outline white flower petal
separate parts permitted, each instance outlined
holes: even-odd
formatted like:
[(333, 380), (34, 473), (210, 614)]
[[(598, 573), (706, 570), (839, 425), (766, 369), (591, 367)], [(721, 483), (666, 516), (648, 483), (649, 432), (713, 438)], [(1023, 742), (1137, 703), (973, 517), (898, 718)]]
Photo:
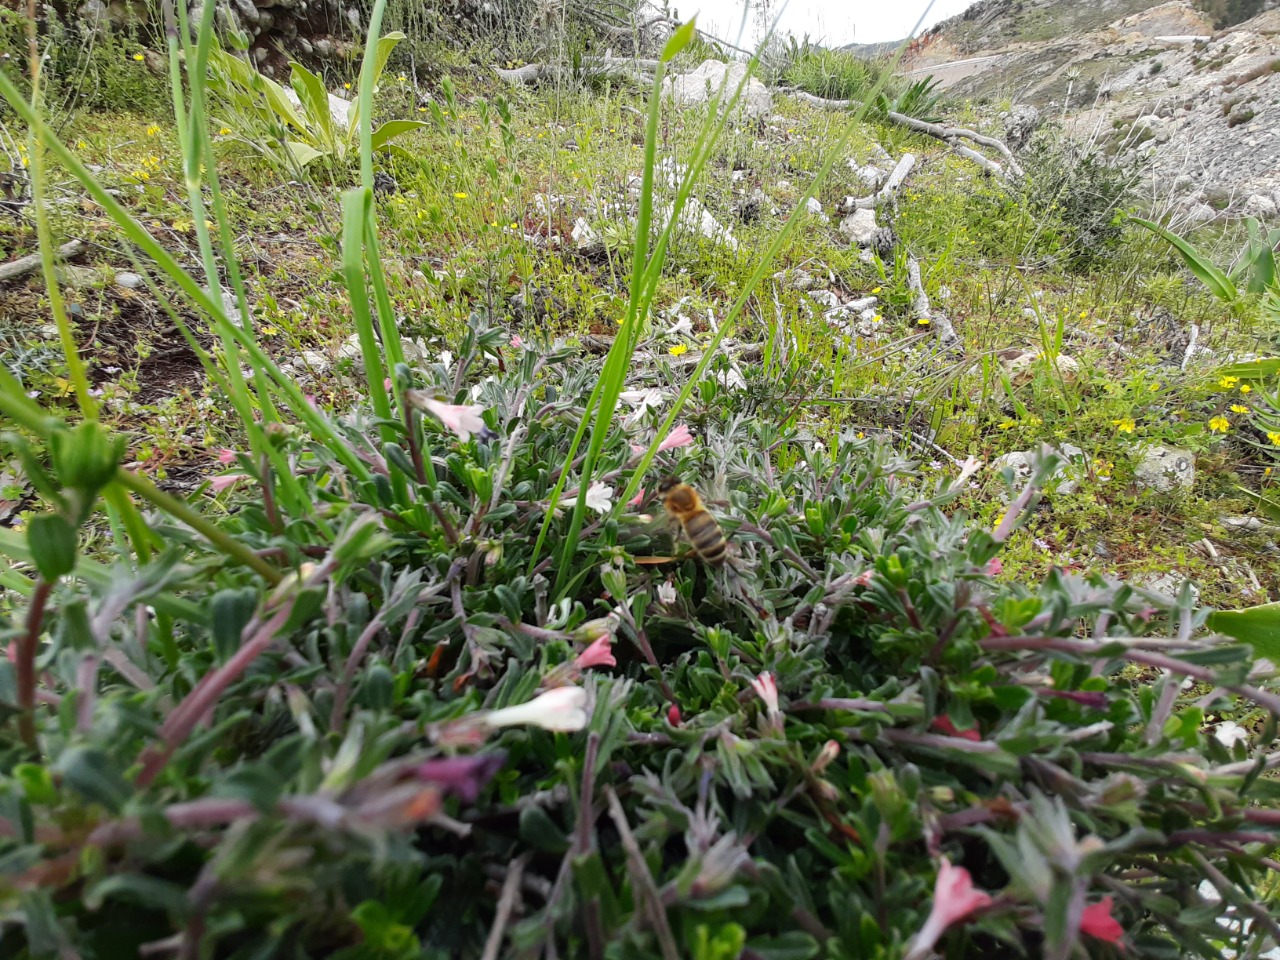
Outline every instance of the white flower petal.
[(614, 490), (609, 486), (600, 481), (595, 481), (588, 490), (585, 499), (586, 506), (598, 513), (607, 513), (611, 509)]

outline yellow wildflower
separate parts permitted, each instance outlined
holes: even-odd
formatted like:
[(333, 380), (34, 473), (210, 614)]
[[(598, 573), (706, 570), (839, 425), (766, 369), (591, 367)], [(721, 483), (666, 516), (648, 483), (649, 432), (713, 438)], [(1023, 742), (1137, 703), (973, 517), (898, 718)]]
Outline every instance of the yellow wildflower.
[(1230, 421), (1226, 418), (1222, 416), (1217, 416), (1209, 420), (1208, 425), (1211, 432), (1224, 433), (1228, 431), (1230, 427)]
[(1229, 409), (1233, 412), (1239, 414), (1244, 414), (1249, 412), (1249, 408), (1239, 404), (1232, 404)]
[(1252, 387), (1248, 384), (1242, 384), (1239, 389), (1242, 394), (1247, 394), (1252, 391)]
[(138, 62), (142, 62), (145, 60), (145, 56), (141, 53), (135, 53), (132, 59)]
[(998, 429), (1005, 430), (1011, 429), (1015, 426), (1015, 422), (1008, 419), (998, 424)]
[(1222, 389), (1232, 389), (1239, 381), (1239, 377), (1231, 376), (1223, 376), (1218, 383)]
[(224, 136), (228, 136), (232, 134), (232, 130), (225, 126), (219, 129), (219, 135)]
[(684, 344), (678, 344), (669, 348), (670, 355), (678, 357), (688, 352), (688, 346)]
[(76, 149), (82, 150), (87, 148), (87, 144), (85, 140), (79, 139), (76, 143)]
[(1120, 433), (1133, 433), (1136, 429), (1136, 424), (1133, 418), (1129, 417), (1125, 417), (1120, 419), (1111, 421)]
[(454, 198), (459, 200), (468, 198), (468, 195), (466, 192), (459, 191), (454, 193)]
[(882, 289), (880, 286), (877, 286), (871, 290), (871, 295), (876, 295), (880, 293)]
[(161, 127), (156, 124), (151, 124), (146, 129), (146, 135), (149, 137), (153, 137), (158, 136), (161, 132)]
[(1266, 435), (1269, 441), (1276, 445), (1280, 446), (1280, 432), (1274, 431), (1268, 431)]
[(1079, 315), (1079, 320), (1084, 320), (1088, 318), (1088, 310), (1082, 310)]

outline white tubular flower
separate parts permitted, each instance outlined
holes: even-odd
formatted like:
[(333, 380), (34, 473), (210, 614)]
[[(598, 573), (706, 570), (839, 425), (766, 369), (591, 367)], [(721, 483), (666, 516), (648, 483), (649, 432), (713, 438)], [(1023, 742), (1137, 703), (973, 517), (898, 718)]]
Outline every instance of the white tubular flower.
[(1215, 726), (1213, 733), (1216, 740), (1230, 750), (1238, 742), (1247, 741), (1250, 733), (1243, 727), (1232, 721), (1225, 721)]
[(769, 716), (773, 717), (779, 714), (779, 707), (778, 692), (775, 680), (770, 672), (764, 672), (751, 681), (751, 686), (760, 697), (764, 703)]
[(585, 505), (596, 512), (602, 514), (607, 513), (611, 509), (614, 492), (612, 488), (600, 481), (596, 481), (589, 487), (585, 499)]
[(581, 686), (566, 686), (552, 689), (525, 703), (489, 712), (479, 719), (491, 729), (515, 725), (533, 725), (550, 731), (575, 732), (584, 729), (588, 721), (586, 709), (587, 693)]

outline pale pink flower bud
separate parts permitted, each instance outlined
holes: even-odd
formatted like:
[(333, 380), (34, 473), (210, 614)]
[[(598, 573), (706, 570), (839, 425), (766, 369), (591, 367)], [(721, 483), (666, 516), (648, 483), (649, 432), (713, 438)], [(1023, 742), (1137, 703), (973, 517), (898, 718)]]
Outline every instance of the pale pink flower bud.
[(225, 490), (238, 481), (243, 479), (247, 479), (247, 475), (242, 473), (235, 473), (233, 474), (226, 474), (211, 478), (210, 482), (212, 489), (215, 493), (219, 493)]
[(779, 713), (778, 691), (775, 680), (770, 672), (764, 672), (751, 681), (752, 687), (765, 704), (767, 712), (771, 717)]

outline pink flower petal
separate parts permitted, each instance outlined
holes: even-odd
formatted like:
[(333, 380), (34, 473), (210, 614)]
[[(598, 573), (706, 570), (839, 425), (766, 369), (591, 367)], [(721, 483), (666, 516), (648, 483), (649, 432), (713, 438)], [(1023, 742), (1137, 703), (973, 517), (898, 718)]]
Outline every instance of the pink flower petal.
[(604, 666), (612, 667), (616, 665), (616, 660), (612, 654), (611, 647), (612, 637), (606, 633), (596, 638), (576, 659), (576, 665), (581, 669)]
[(990, 559), (986, 567), (986, 571), (989, 576), (999, 576), (1003, 571), (1003, 562), (999, 557)]
[(212, 489), (215, 493), (219, 493), (227, 489), (237, 481), (248, 478), (246, 474), (238, 473), (233, 474), (226, 474), (211, 478), (210, 482)]
[(934, 718), (932, 724), (933, 728), (940, 731), (949, 736), (957, 737), (976, 742), (982, 740), (981, 735), (976, 727), (963, 730), (957, 728), (950, 717), (944, 714)]
[(944, 857), (938, 871), (933, 902), (930, 913), (924, 925), (913, 938), (907, 952), (907, 960), (922, 960), (930, 955), (935, 944), (950, 926), (966, 919), (975, 912), (988, 906), (993, 902), (989, 894), (975, 888), (969, 872), (963, 867), (954, 866)]
[(1107, 896), (1097, 903), (1087, 906), (1083, 911), (1080, 927), (1082, 932), (1094, 938), (1116, 944), (1123, 936), (1123, 929), (1119, 922), (1115, 920), (1111, 913), (1114, 898)]
[(658, 451), (661, 452), (689, 445), (693, 443), (694, 439), (687, 425), (681, 424), (676, 426), (658, 447)]
[(236, 461), (236, 452), (228, 448), (220, 448), (217, 459), (220, 464), (229, 465)]
[(627, 502), (627, 506), (633, 507), (638, 506), (643, 502), (646, 493), (645, 488), (641, 487), (635, 497)]

